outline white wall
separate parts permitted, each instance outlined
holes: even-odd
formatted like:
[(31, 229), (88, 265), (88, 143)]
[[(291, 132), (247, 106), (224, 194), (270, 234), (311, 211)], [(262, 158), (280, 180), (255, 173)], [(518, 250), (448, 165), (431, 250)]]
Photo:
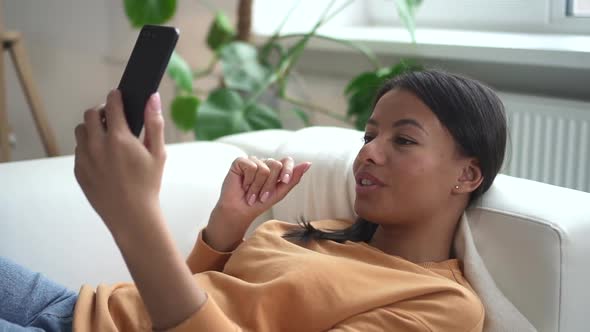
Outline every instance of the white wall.
[[(27, 0), (4, 0), (3, 13), (5, 29), (17, 30), (23, 33), (36, 84), (62, 154), (72, 154), (75, 146), (74, 127), (82, 121), (83, 110), (102, 102), (109, 90), (117, 86), (128, 56), (133, 46), (136, 34), (129, 26), (123, 12), (122, 0), (55, 0), (49, 1)], [(7, 106), (9, 121), (16, 135), (17, 143), (12, 155), (13, 160), (40, 158), (46, 156), (20, 87), (10, 59), (7, 54), (4, 59), (7, 70), (5, 78), (7, 89)], [(198, 1), (180, 0), (177, 15), (172, 23), (181, 30), (181, 36), (176, 49), (186, 57), (191, 65), (204, 67), (209, 59), (209, 51), (203, 46), (207, 30), (213, 14)], [(176, 131), (169, 118), (166, 133), (167, 143), (190, 139), (191, 135), (183, 135)], [(164, 78), (160, 91), (166, 109), (173, 95), (172, 86), (169, 78)], [(220, 0), (213, 3), (233, 17), (236, 1)], [(200, 82), (206, 85), (212, 82)]]

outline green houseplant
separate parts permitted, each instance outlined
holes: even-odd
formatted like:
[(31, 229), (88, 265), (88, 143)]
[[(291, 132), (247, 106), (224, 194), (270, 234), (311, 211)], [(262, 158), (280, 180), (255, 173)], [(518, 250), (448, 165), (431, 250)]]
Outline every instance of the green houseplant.
[[(173, 53), (167, 72), (176, 84), (176, 95), (170, 107), (175, 125), (183, 131), (194, 131), (196, 139), (209, 140), (225, 135), (248, 131), (283, 127), (277, 111), (261, 97), (267, 93), (293, 106), (288, 109), (295, 113), (305, 125), (309, 125), (309, 112), (319, 112), (336, 118), (362, 130), (371, 112), (371, 104), (377, 89), (383, 81), (407, 71), (421, 68), (411, 61), (402, 61), (391, 66), (383, 66), (371, 51), (359, 44), (318, 34), (318, 30), (355, 0), (347, 1), (337, 6), (335, 0), (331, 1), (311, 30), (302, 34), (281, 34), (281, 29), (290, 16), (285, 17), (274, 33), (258, 46), (250, 42), (250, 35), (252, 0), (239, 0), (237, 29), (233, 26), (227, 16), (221, 11), (216, 11), (206, 39), (206, 44), (214, 52), (208, 68), (193, 70), (179, 54)], [(348, 105), (346, 116), (341, 116), (319, 106), (295, 99), (287, 94), (286, 86), (293, 73), (293, 69), (311, 38), (320, 38), (343, 44), (363, 54), (374, 68), (351, 79), (344, 92)], [(126, 14), (134, 28), (146, 24), (163, 24), (173, 17), (176, 10), (176, 0), (124, 0)], [(394, 0), (398, 14), (414, 41), (414, 13), (422, 0)], [(216, 89), (199, 94), (195, 86), (198, 80), (211, 74), (218, 63), (222, 68), (222, 77)], [(286, 47), (286, 40), (294, 41)]]

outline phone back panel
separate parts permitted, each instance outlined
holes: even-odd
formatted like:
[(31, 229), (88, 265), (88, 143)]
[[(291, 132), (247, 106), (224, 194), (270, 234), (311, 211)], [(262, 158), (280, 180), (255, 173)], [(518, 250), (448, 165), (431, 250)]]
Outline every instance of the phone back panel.
[(177, 28), (170, 27), (146, 25), (141, 30), (126, 67), (118, 87), (122, 94), (123, 102), (125, 110), (125, 115), (130, 129), (135, 136), (139, 136), (144, 123), (144, 111), (147, 100), (157, 90), (177, 41), (179, 36)]

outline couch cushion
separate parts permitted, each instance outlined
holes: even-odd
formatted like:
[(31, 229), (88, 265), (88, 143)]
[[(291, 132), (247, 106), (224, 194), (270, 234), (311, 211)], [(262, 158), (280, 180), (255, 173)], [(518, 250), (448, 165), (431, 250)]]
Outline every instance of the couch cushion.
[(590, 297), (590, 288), (586, 286), (590, 276), (590, 266), (587, 262), (590, 254), (590, 208), (590, 194), (583, 192), (499, 174), (491, 188), (468, 214), (475, 243), (491, 274), (501, 290), (540, 331), (577, 331), (586, 324), (588, 310), (585, 305)]
[(355, 181), (352, 172), (352, 165), (355, 157), (362, 144), (363, 133), (349, 129), (333, 127), (309, 127), (296, 132), (280, 145), (277, 151), (277, 155), (292, 156), (298, 162), (311, 161), (312, 165), (301, 181), (284, 200), (276, 204), (273, 208), (273, 214), (276, 219), (294, 222), (302, 218), (306, 220), (337, 219), (354, 219), (353, 205), (355, 196)]
[[(112, 283), (131, 279), (123, 260), (108, 231), (85, 198), (75, 179), (73, 172), (74, 163), (73, 156), (0, 164), (0, 182), (2, 186), (0, 193), (0, 254), (37, 271), (41, 271), (52, 279), (77, 291), (81, 284)], [(182, 254), (187, 255), (196, 240), (198, 230), (206, 225), (210, 211), (217, 200), (222, 182), (232, 162), (236, 157), (246, 154), (239, 148), (225, 144), (208, 142), (195, 142), (167, 146), (168, 155), (161, 190), (161, 203), (164, 214)]]
[(291, 136), (295, 133), (293, 131), (281, 129), (271, 129), (267, 130), (262, 130), (253, 132), (249, 132), (225, 136), (216, 140), (219, 142), (230, 144), (236, 146), (245, 151), (247, 154), (263, 158), (274, 156), (279, 146)]

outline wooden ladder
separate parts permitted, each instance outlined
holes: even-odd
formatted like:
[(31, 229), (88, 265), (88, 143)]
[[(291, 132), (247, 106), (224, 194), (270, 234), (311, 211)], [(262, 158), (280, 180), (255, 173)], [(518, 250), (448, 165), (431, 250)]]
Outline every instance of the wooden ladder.
[[(25, 96), (30, 109), (38, 132), (41, 138), (47, 156), (55, 156), (59, 155), (59, 151), (54, 134), (50, 126), (45, 113), (43, 109), (40, 97), (35, 87), (31, 68), (23, 43), (22, 35), (18, 32), (3, 30), (1, 21), (2, 15), (2, 5), (0, 1), (0, 35), (3, 51), (9, 51)], [(5, 72), (3, 56), (0, 59), (0, 162), (11, 161), (11, 146), (10, 142), (11, 130), (8, 120), (6, 105), (6, 90), (4, 72)]]

